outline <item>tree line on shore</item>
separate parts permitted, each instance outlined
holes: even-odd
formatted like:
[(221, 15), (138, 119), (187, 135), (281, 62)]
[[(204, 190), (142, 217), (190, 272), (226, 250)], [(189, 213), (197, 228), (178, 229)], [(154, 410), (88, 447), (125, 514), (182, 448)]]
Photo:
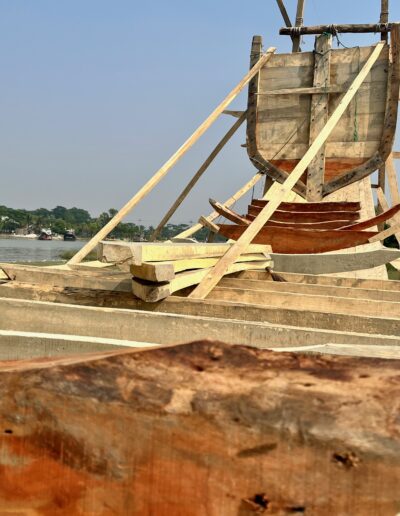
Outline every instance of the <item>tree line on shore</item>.
[[(69, 208), (58, 206), (50, 210), (43, 208), (33, 210), (15, 209), (0, 205), (0, 233), (6, 234), (21, 233), (40, 233), (42, 228), (49, 228), (56, 234), (64, 234), (66, 230), (73, 229), (77, 237), (90, 238), (100, 230), (118, 211), (112, 208), (102, 213), (96, 218), (92, 218), (87, 210), (75, 207)], [(151, 226), (146, 226), (129, 222), (122, 222), (111, 232), (110, 237), (135, 241), (140, 240), (147, 241), (155, 229)], [(160, 235), (161, 239), (169, 239), (178, 234), (188, 227), (188, 224), (167, 224)], [(206, 236), (207, 230), (198, 231), (197, 237), (201, 240)]]

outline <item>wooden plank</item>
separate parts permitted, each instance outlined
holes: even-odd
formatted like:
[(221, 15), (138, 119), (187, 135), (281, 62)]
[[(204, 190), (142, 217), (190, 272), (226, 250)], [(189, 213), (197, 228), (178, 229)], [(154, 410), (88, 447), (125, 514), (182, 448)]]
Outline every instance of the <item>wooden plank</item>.
[[(186, 270), (203, 269), (209, 268), (215, 265), (218, 261), (218, 257), (214, 258), (206, 258), (188, 259), (160, 262), (146, 262), (141, 265), (131, 265), (130, 270), (133, 276), (137, 278), (149, 281), (156, 282), (171, 281), (175, 276), (175, 274)], [(261, 254), (248, 254), (240, 256), (237, 262), (244, 262), (265, 261), (266, 259), (265, 255)]]
[[(319, 311), (271, 307), (221, 301), (190, 299), (173, 295), (155, 304), (144, 302), (132, 296), (132, 292), (113, 292), (101, 290), (67, 289), (54, 287), (50, 290), (37, 286), (10, 282), (0, 287), (0, 312), (4, 317), (3, 329), (43, 332), (44, 327), (50, 333), (76, 334), (125, 339), (137, 341), (169, 343), (198, 338), (218, 338), (227, 342), (264, 346), (268, 343), (291, 345), (301, 343), (345, 342), (357, 344), (364, 343), (374, 343), (378, 339), (389, 345), (398, 342), (400, 335), (399, 321), (386, 318), (336, 314)], [(303, 281), (314, 279), (327, 281), (338, 280), (359, 285), (362, 280), (302, 275)], [(229, 323), (244, 321), (248, 323), (258, 323), (257, 328), (230, 324), (220, 325), (220, 320)], [(92, 311), (82, 310), (82, 306), (106, 307), (115, 309)], [(267, 276), (264, 271), (246, 271), (238, 274)], [(180, 326), (173, 314), (190, 316)], [(69, 311), (68, 305), (79, 305), (69, 320), (66, 315)], [(37, 301), (32, 305), (15, 304), (16, 299)], [(400, 282), (382, 281), (385, 290)], [(150, 317), (155, 312), (169, 315), (164, 319)], [(52, 302), (38, 306), (37, 300)], [(29, 310), (28, 317), (23, 316), (25, 310)], [(58, 303), (64, 304), (62, 309), (57, 308)], [(137, 311), (145, 311), (141, 318)], [(244, 333), (239, 334), (238, 328), (242, 328)]]
[(202, 176), (227, 143), (241, 126), (246, 119), (247, 113), (245, 110), (238, 119), (222, 138), (186, 186), (162, 219), (154, 231), (151, 237), (151, 241), (155, 241), (160, 234), (164, 226), (168, 222), (198, 181)]
[(245, 250), (274, 212), (285, 198), (288, 192), (291, 191), (320, 148), (324, 143), (360, 86), (372, 67), (380, 53), (383, 47), (383, 43), (378, 43), (370, 57), (330, 118), (327, 123), (300, 162), (282, 185), (275, 183), (271, 188), (275, 196), (246, 230), (238, 240), (223, 257), (210, 273), (206, 276), (190, 295), (193, 298), (205, 298), (209, 292), (213, 289), (229, 267)]
[[(187, 271), (176, 274), (174, 278), (168, 282), (164, 283), (152, 283), (136, 278), (132, 278), (132, 291), (135, 296), (144, 301), (152, 303), (157, 302), (170, 296), (174, 293), (190, 286), (197, 285), (206, 275), (210, 269), (198, 269), (200, 270)], [(238, 262), (233, 264), (228, 270), (227, 274), (233, 273), (245, 270), (255, 270), (257, 269), (264, 270), (272, 265), (272, 260), (263, 260), (265, 261), (243, 262)]]
[(309, 284), (295, 282), (291, 283), (284, 281), (265, 281), (254, 279), (239, 278), (230, 276), (222, 278), (218, 287), (224, 287), (248, 290), (259, 290), (266, 293), (273, 292), (301, 294), (305, 294), (313, 296), (326, 296), (334, 298), (347, 298), (368, 300), (381, 301), (386, 301), (400, 303), (400, 297), (398, 292), (392, 291), (374, 289), (354, 288), (344, 286)]
[[(143, 262), (171, 261), (169, 260), (221, 257), (233, 244), (231, 243), (197, 243), (193, 244), (189, 243), (131, 243), (111, 241), (106, 241), (101, 243), (102, 247), (101, 253), (104, 260), (110, 262), (123, 262), (128, 266), (132, 263), (140, 266)], [(267, 253), (271, 250), (270, 246), (261, 246), (256, 244), (248, 247), (248, 254), (259, 253)]]
[(381, 317), (386, 317), (400, 321), (400, 302), (355, 298), (306, 294), (302, 293), (269, 291), (267, 296), (264, 291), (229, 287), (223, 287), (218, 285), (208, 296), (208, 300), (222, 300), (232, 302), (239, 302), (254, 305), (282, 307), (296, 309), (301, 306), (303, 310), (309, 310), (333, 313), (341, 313), (368, 316)]
[[(400, 292), (400, 281), (368, 279), (318, 275), (306, 273), (301, 273), (279, 272), (284, 281), (300, 283), (323, 285), (344, 286), (355, 288), (387, 290), (398, 292)], [(255, 279), (267, 281), (272, 281), (271, 272), (251, 271), (246, 271), (237, 275), (239, 278)]]
[[(322, 203), (310, 203), (304, 201), (303, 203), (293, 202), (282, 202), (279, 207), (279, 211), (300, 212), (304, 213), (307, 212), (330, 212), (334, 211), (339, 212), (358, 212), (361, 208), (361, 202), (337, 201), (332, 202), (326, 201)], [(264, 198), (262, 199), (252, 199), (251, 204), (253, 206), (264, 207), (269, 201)]]
[[(257, 184), (260, 179), (265, 177), (265, 174), (259, 172), (253, 176), (250, 180), (233, 195), (224, 202), (224, 205), (228, 207), (233, 205), (241, 198), (252, 188)], [(180, 239), (189, 237), (194, 234), (203, 227), (199, 222), (193, 226), (185, 230), (174, 237), (174, 239)], [(206, 217), (211, 222), (216, 219), (220, 215), (215, 211)]]
[(118, 212), (101, 230), (72, 257), (69, 263), (78, 263), (91, 251), (96, 247), (98, 243), (106, 237), (123, 219), (161, 180), (168, 172), (186, 153), (194, 144), (208, 129), (250, 81), (269, 60), (271, 56), (275, 51), (275, 47), (270, 47), (257, 63), (244, 77), (238, 84), (225, 98), (196, 130), (184, 143), (151, 178)]
[[(389, 21), (389, 0), (381, 0), (381, 4), (380, 23), (383, 25), (388, 23)], [(388, 40), (388, 33), (386, 32), (382, 32), (381, 35), (381, 40), (385, 41), (386, 43)]]
[(369, 269), (388, 263), (400, 257), (400, 251), (393, 249), (379, 249), (362, 253), (311, 254), (284, 254), (272, 253), (271, 256), (274, 262), (274, 270), (281, 272), (287, 272), (307, 274), (329, 274), (354, 271)]
[(131, 287), (130, 277), (125, 273), (119, 273), (104, 271), (68, 270), (64, 269), (59, 270), (42, 267), (4, 263), (0, 263), (0, 267), (10, 280), (15, 281), (63, 287), (98, 289), (130, 291)]
[[(328, 87), (330, 82), (330, 52), (332, 45), (332, 36), (321, 35), (316, 38), (315, 44), (314, 87)], [(325, 159), (325, 145), (322, 145), (308, 167), (307, 172), (307, 201), (317, 202), (322, 200), (322, 190), (324, 181)], [(309, 141), (310, 145), (314, 142), (325, 125), (328, 120), (328, 93), (313, 94), (311, 101)]]

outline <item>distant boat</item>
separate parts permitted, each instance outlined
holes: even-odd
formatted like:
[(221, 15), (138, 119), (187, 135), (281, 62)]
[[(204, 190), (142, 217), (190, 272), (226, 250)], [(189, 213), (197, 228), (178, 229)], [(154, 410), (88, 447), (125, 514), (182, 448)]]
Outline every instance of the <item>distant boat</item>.
[(38, 240), (52, 240), (52, 233), (50, 229), (42, 229), (40, 234), (38, 238)]
[(74, 230), (72, 229), (68, 230), (66, 230), (64, 234), (64, 241), (74, 241), (76, 240), (76, 236)]

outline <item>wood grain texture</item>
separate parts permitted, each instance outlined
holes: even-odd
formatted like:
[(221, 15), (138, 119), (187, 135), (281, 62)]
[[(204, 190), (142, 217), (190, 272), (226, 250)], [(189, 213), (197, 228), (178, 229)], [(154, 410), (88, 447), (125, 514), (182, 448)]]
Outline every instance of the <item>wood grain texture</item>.
[[(377, 235), (377, 232), (357, 231), (317, 230), (311, 230), (268, 227), (263, 227), (253, 239), (252, 243), (266, 244), (270, 245), (275, 253), (303, 254), (314, 253), (320, 253), (348, 248), (368, 243), (369, 239)], [(237, 240), (243, 235), (248, 226), (219, 224), (219, 233), (230, 239)]]
[[(335, 221), (340, 220), (355, 221), (359, 219), (359, 213), (354, 211), (323, 211), (319, 212), (313, 211), (307, 211), (303, 212), (299, 211), (286, 211), (276, 210), (269, 220), (284, 222), (301, 222), (303, 223)], [(248, 214), (257, 216), (263, 208), (259, 206), (248, 205)]]
[[(316, 87), (329, 87), (330, 83), (330, 59), (332, 43), (332, 36), (322, 35), (316, 38), (314, 53), (315, 57), (313, 85)], [(320, 149), (317, 154), (308, 167), (307, 172), (307, 200), (317, 202), (322, 200), (322, 192), (324, 180), (325, 160), (325, 143)], [(328, 110), (329, 100), (329, 95), (325, 92), (312, 95), (310, 113), (310, 124), (309, 143), (312, 144), (327, 121), (329, 116)]]
[(278, 513), (309, 512), (316, 515), (364, 516), (374, 507), (375, 514), (396, 514), (400, 473), (398, 425), (395, 415), (399, 390), (397, 381), (397, 362), (388, 360), (317, 356), (275, 352), (213, 342), (194, 343), (160, 349), (112, 353), (2, 365), (3, 394), (0, 401), (0, 418), (2, 425), (1, 446), (3, 461), (0, 486), (0, 509), (4, 512), (30, 513), (33, 505), (37, 513), (81, 516), (91, 514), (131, 514), (217, 516), (224, 514), (250, 515), (269, 506)]
[[(360, 202), (351, 202), (347, 201), (331, 202), (326, 201), (322, 202), (314, 203), (305, 202), (301, 203), (295, 202), (282, 202), (279, 206), (279, 211), (302, 212), (328, 212), (332, 211), (345, 212), (358, 212), (361, 208)], [(264, 199), (252, 199), (251, 205), (263, 207), (268, 204), (269, 201)]]

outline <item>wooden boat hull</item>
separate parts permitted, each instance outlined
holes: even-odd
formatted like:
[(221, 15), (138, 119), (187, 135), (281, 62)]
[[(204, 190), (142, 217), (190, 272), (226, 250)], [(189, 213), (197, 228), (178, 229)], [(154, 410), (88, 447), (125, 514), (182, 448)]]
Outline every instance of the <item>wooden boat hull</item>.
[[(323, 101), (327, 118), (332, 114), (339, 100), (373, 51), (373, 47), (355, 47), (357, 48), (330, 49), (326, 52), (325, 91), (311, 91), (319, 68), (317, 54), (313, 52), (274, 55), (249, 85), (247, 120), (247, 149), (249, 157), (255, 167), (282, 184), (304, 155), (321, 128), (318, 123), (313, 115), (316, 103)], [(397, 24), (391, 32), (390, 45), (386, 45), (349, 107), (336, 125), (323, 148), (324, 162), (322, 178), (318, 175), (318, 184), (322, 179), (322, 191), (318, 194), (323, 197), (371, 174), (384, 165), (392, 150), (397, 118), (400, 78), (400, 59), (399, 52), (400, 30)], [(262, 41), (260, 36), (254, 36), (251, 51), (251, 66), (255, 65), (262, 56)], [(296, 184), (295, 191), (302, 196), (313, 200), (307, 188), (310, 170), (307, 170)]]
[[(359, 216), (358, 212), (333, 211), (313, 212), (293, 212), (277, 210), (273, 213), (270, 219), (272, 221), (282, 222), (307, 223), (335, 221), (341, 220), (350, 223), (358, 220)], [(259, 214), (262, 209), (260, 206), (248, 205), (248, 214), (256, 216)]]
[[(269, 227), (264, 227), (253, 240), (252, 242), (272, 246), (272, 251), (276, 253), (292, 254), (320, 253), (334, 251), (368, 243), (369, 239), (379, 233), (368, 231), (359, 231), (317, 230), (313, 231), (301, 229), (296, 229)], [(239, 225), (229, 225), (221, 224), (219, 227), (219, 233), (227, 238), (237, 240), (249, 226)]]

